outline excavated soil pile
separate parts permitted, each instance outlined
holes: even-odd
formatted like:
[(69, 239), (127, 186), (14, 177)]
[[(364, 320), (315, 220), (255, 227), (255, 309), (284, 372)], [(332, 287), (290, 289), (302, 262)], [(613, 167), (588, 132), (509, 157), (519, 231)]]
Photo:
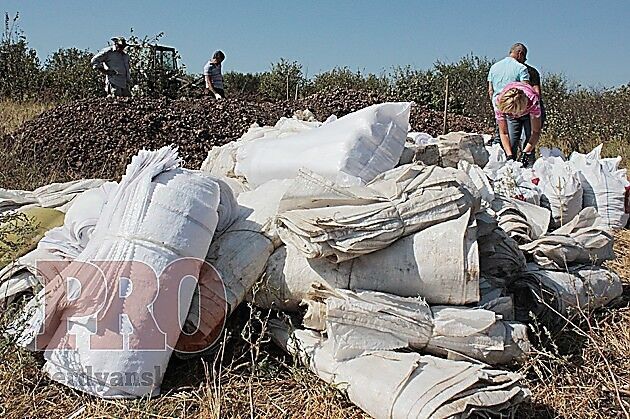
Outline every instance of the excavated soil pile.
[[(118, 177), (123, 173), (131, 155), (143, 148), (150, 149), (173, 143), (178, 145), (187, 167), (198, 168), (212, 146), (221, 145), (239, 138), (251, 124), (272, 125), (282, 116), (290, 116), (297, 110), (308, 108), (322, 121), (333, 113), (339, 117), (369, 105), (388, 100), (367, 92), (336, 91), (316, 94), (294, 102), (261, 102), (232, 99), (217, 101), (206, 99), (176, 100), (135, 98), (114, 99), (98, 98), (72, 102), (49, 110), (2, 139), (5, 150), (13, 144), (20, 151), (15, 154), (15, 165), (37, 165), (36, 169), (52, 174), (52, 178), (59, 181), (83, 177)], [(413, 106), (411, 124), (414, 130), (438, 134), (442, 129), (442, 117), (440, 113), (418, 106)], [(484, 127), (464, 117), (450, 115), (449, 130), (481, 131)]]

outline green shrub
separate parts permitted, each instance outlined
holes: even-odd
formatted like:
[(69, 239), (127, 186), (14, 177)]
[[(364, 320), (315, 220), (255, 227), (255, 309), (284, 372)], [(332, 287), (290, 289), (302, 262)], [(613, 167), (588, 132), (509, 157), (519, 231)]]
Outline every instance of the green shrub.
[(295, 61), (291, 62), (282, 58), (276, 63), (272, 63), (270, 71), (263, 73), (260, 77), (260, 84), (259, 91), (262, 96), (268, 99), (275, 100), (290, 99), (294, 98), (297, 91), (297, 96), (306, 87), (307, 82), (302, 71), (302, 65)]
[(354, 72), (347, 67), (337, 67), (331, 70), (321, 73), (314, 76), (310, 84), (310, 90), (317, 92), (329, 89), (350, 89), (371, 91), (381, 93), (387, 93), (389, 86), (389, 82), (386, 76), (379, 76), (369, 73), (366, 76), (359, 71)]
[(439, 106), (440, 96), (435, 94), (435, 89), (434, 87), (436, 78), (433, 70), (420, 70), (411, 68), (411, 66), (395, 67), (390, 75), (391, 81), (391, 95), (398, 100), (412, 101), (435, 108)]
[(40, 90), (41, 80), (41, 74), (40, 63), (35, 50), (29, 47), (26, 37), (16, 24), (20, 14), (17, 14), (11, 19), (8, 13), (5, 13), (4, 31), (0, 40), (0, 97), (16, 100), (20, 101), (35, 98)]
[(261, 74), (257, 73), (254, 74), (250, 73), (241, 73), (232, 71), (224, 74), (224, 78), (225, 88), (228, 94), (256, 94), (259, 92), (261, 80)]
[(43, 90), (50, 96), (60, 99), (80, 99), (90, 97), (105, 95), (104, 87), (103, 76), (92, 68), (90, 62), (93, 55), (90, 51), (73, 48), (60, 49), (49, 56), (45, 63), (43, 74)]

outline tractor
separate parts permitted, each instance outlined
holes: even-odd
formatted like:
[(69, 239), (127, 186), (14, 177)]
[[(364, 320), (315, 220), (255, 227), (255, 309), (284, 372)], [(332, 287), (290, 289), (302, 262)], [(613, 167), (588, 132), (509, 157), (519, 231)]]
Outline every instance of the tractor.
[(185, 73), (184, 69), (179, 67), (179, 55), (176, 48), (157, 44), (144, 43), (140, 44), (129, 45), (131, 58), (132, 73), (135, 83), (133, 95), (153, 97), (164, 97), (175, 98), (183, 96), (195, 96), (203, 91), (203, 78), (193, 78)]

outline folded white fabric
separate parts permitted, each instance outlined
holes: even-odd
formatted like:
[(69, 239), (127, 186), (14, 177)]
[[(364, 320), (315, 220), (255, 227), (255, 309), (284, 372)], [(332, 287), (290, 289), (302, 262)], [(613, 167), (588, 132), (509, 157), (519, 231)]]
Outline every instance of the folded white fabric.
[(527, 326), (521, 323), (503, 321), (495, 312), (483, 309), (452, 306), (429, 306), (423, 299), (401, 297), (373, 291), (352, 291), (315, 286), (305, 302), (308, 306), (303, 325), (307, 328), (325, 332), (332, 343), (335, 360), (347, 360), (377, 350), (392, 350), (409, 348), (447, 357), (451, 359), (478, 360), (490, 364), (501, 364), (523, 359), (524, 355), (529, 349)]
[(290, 333), (285, 325), (273, 323), (271, 327), (272, 337), (277, 344), (295, 356), (320, 378), (335, 387), (343, 390), (354, 404), (376, 419), (467, 417), (475, 413), (491, 416), (513, 413), (516, 405), (528, 399), (531, 393), (519, 382), (523, 379), (519, 374), (485, 367), (481, 365), (463, 361), (446, 360), (432, 356), (415, 353), (402, 353), (391, 351), (377, 351), (344, 361), (336, 361), (330, 338), (326, 340), (317, 332), (298, 330)]
[(534, 261), (545, 268), (556, 269), (566, 269), (568, 264), (593, 263), (600, 264), (615, 257), (613, 246), (614, 239), (606, 226), (602, 224), (602, 220), (595, 209), (587, 206), (573, 220), (556, 230), (520, 247), (525, 253), (532, 257)]
[(509, 289), (515, 294), (516, 313), (518, 319), (524, 321), (531, 321), (531, 314), (546, 325), (559, 328), (566, 324), (566, 320), (587, 312), (604, 306), (614, 299), (622, 295), (623, 289), (621, 281), (617, 274), (604, 268), (593, 266), (573, 266), (567, 271), (561, 271), (545, 270), (534, 264), (529, 264), (527, 271), (522, 273)]
[(308, 258), (324, 258), (337, 263), (387, 247), (400, 238), (448, 220), (457, 218), (469, 210), (476, 212), (480, 205), (481, 195), (468, 175), (457, 169), (412, 164), (398, 167), (384, 173), (365, 186), (341, 187), (314, 173), (302, 170), (281, 201), (277, 221), (279, 234), (284, 243), (296, 247)]
[(297, 175), (300, 168), (307, 168), (341, 185), (354, 185), (363, 184), (370, 181), (379, 174), (394, 167), (398, 162), (402, 153), (407, 133), (411, 102), (377, 104), (350, 114), (317, 128), (304, 131), (292, 136), (245, 142), (236, 149), (236, 158), (235, 175), (245, 177), (249, 184), (256, 186), (273, 179), (292, 179)]
[[(38, 346), (45, 346), (45, 370), (54, 380), (100, 397), (138, 397), (157, 394), (173, 348), (180, 334), (179, 320), (186, 317), (195, 286), (185, 286), (177, 275), (162, 275), (166, 268), (183, 257), (204, 260), (218, 220), (219, 186), (213, 179), (200, 173), (178, 168), (179, 162), (176, 151), (168, 146), (154, 152), (142, 151), (133, 159), (115, 192), (109, 196), (85, 250), (44, 288), (45, 304), (50, 305), (43, 318), (46, 334), (38, 337)], [(90, 339), (99, 324), (114, 334), (110, 344), (120, 338), (122, 347), (114, 349), (92, 349)], [(65, 285), (68, 278), (84, 278), (90, 263), (99, 263), (100, 278), (95, 273), (78, 288)], [(156, 328), (152, 319), (174, 311), (176, 315), (171, 315)], [(22, 341), (27, 344), (26, 335), (40, 331), (35, 322), (24, 333)], [(75, 346), (64, 347), (68, 334), (74, 335)], [(154, 343), (166, 338), (166, 346), (153, 348)], [(197, 271), (184, 273), (198, 277), (200, 265), (195, 264)], [(169, 298), (155, 298), (165, 292)], [(131, 294), (134, 303), (126, 303)]]
[(10, 210), (27, 207), (36, 206), (47, 208), (55, 208), (65, 213), (68, 203), (72, 201), (77, 195), (87, 190), (97, 188), (106, 182), (106, 180), (98, 179), (83, 179), (62, 183), (54, 183), (40, 187), (32, 191), (0, 189), (0, 213)]
[(465, 304), (477, 302), (479, 298), (479, 256), (476, 241), (476, 230), (474, 225), (469, 225), (470, 212), (466, 212), (458, 218), (435, 225), (398, 240), (386, 248), (337, 264), (321, 259), (307, 259), (292, 246), (284, 246), (277, 249), (270, 257), (253, 301), (260, 306), (295, 311), (302, 299), (306, 298), (313, 284), (327, 284), (334, 288), (373, 290), (404, 296), (420, 296), (434, 304)]

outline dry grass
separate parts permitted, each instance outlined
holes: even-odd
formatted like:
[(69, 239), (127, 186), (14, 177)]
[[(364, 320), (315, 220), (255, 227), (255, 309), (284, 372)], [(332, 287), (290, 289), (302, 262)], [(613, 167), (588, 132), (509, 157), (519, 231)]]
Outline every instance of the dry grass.
[[(243, 306), (231, 320), (230, 331), (216, 354), (189, 361), (173, 359), (166, 373), (162, 396), (154, 399), (107, 401), (82, 394), (51, 381), (41, 370), (43, 359), (41, 354), (18, 349), (5, 338), (0, 338), (0, 417), (14, 418), (33, 417), (122, 417), (139, 418), (202, 417), (207, 418), (230, 417), (322, 417), (341, 418), (366, 416), (338, 391), (324, 384), (311, 374), (296, 366), (293, 360), (280, 353), (263, 335), (266, 314)], [(588, 418), (623, 417), (624, 410), (630, 411), (630, 242), (630, 230), (617, 233), (615, 247), (619, 258), (607, 265), (621, 275), (627, 286), (623, 298), (617, 307), (600, 311), (564, 333), (539, 345), (527, 364), (521, 367), (533, 394), (532, 401), (521, 407), (518, 417), (579, 417)], [(47, 105), (29, 104), (16, 106), (0, 103), (0, 133), (13, 129), (21, 122), (46, 109)], [(50, 174), (37, 173), (33, 168), (23, 168), (24, 172), (13, 176), (23, 176), (23, 184), (35, 186), (44, 183)], [(620, 143), (607, 143), (604, 148), (605, 155), (622, 155), (626, 162), (630, 161), (630, 151)], [(9, 309), (0, 320), (0, 326), (12, 317)], [(545, 139), (547, 145), (559, 145)], [(8, 158), (5, 150), (0, 160)]]
[(15, 347), (4, 338), (0, 343), (0, 417), (15, 418), (31, 417), (35, 418), (66, 417), (80, 411), (82, 417), (168, 418), (177, 417), (232, 418), (252, 417), (363, 418), (364, 414), (345, 399), (340, 392), (318, 380), (315, 376), (298, 367), (267, 340), (263, 329), (269, 314), (243, 306), (235, 315), (228, 329), (232, 334), (226, 334), (218, 350), (212, 355), (186, 361), (173, 358), (166, 373), (161, 397), (151, 399), (110, 401), (85, 395), (51, 381), (41, 370), (43, 362), (42, 356)]
[(1, 136), (14, 130), (26, 121), (31, 119), (54, 106), (54, 104), (37, 102), (18, 102), (0, 99), (0, 136)]
[(608, 267), (616, 271), (624, 281), (624, 296), (614, 307), (604, 309), (590, 316), (586, 316), (579, 322), (544, 344), (538, 346), (535, 353), (522, 369), (527, 376), (533, 394), (532, 401), (520, 410), (520, 417), (573, 417), (594, 418), (627, 417), (626, 413), (630, 411), (630, 340), (630, 230), (616, 232), (615, 239), (616, 260), (608, 263)]

